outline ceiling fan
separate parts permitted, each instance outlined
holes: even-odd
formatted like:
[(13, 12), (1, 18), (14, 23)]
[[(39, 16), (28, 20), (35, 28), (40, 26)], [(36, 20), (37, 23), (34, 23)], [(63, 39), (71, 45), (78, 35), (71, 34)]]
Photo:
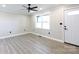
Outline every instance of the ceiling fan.
[(23, 6), (25, 9), (26, 10), (29, 12), (32, 11), (39, 11), (35, 9), (39, 7), (37, 6), (31, 7), (31, 4), (26, 5), (28, 6), (23, 5)]

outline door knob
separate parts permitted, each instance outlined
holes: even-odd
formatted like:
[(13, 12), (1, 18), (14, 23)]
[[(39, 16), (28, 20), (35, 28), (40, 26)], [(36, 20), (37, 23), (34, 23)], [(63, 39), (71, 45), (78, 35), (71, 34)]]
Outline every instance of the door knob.
[(64, 30), (68, 30), (67, 29), (66, 27), (68, 26), (64, 26)]
[(64, 30), (67, 30), (67, 28), (64, 28)]

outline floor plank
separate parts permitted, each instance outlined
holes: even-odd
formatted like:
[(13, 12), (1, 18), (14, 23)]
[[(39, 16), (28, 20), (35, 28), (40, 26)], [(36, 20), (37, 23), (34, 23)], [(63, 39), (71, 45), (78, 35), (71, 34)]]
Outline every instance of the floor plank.
[(78, 54), (79, 52), (79, 47), (73, 46), (68, 44), (62, 43), (52, 40), (48, 39), (49, 38), (40, 37), (36, 35), (32, 34), (27, 34), (25, 35), (14, 37), (4, 39), (0, 39), (0, 54), (72, 54), (70, 53), (74, 54)]

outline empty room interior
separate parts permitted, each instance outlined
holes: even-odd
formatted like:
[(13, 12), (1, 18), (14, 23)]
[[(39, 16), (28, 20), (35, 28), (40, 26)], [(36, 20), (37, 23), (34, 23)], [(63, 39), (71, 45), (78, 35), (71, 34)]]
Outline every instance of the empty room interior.
[(79, 52), (79, 26), (78, 28), (79, 24), (79, 4), (0, 4), (0, 54), (78, 54)]

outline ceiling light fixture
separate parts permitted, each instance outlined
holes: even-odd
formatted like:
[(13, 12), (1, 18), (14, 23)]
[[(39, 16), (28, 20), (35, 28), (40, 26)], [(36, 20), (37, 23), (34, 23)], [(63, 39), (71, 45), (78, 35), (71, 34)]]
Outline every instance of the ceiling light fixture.
[(5, 3), (4, 5), (3, 3), (2, 7), (6, 7)]

